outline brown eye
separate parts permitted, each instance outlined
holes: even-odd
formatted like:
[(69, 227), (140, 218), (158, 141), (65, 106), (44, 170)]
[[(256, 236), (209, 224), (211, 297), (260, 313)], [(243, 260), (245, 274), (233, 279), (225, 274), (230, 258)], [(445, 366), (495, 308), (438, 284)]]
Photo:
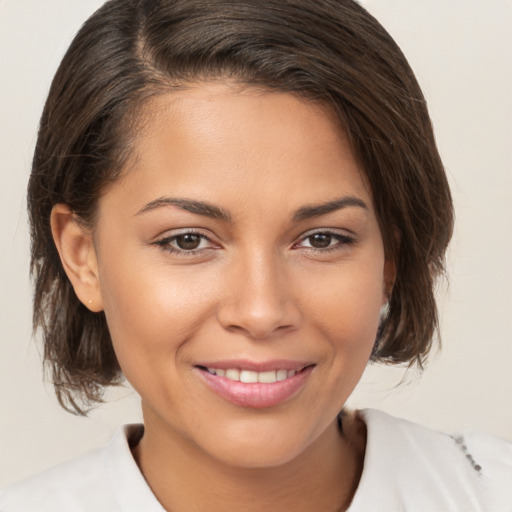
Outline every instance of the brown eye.
[(202, 239), (200, 235), (192, 233), (185, 233), (187, 234), (180, 235), (175, 237), (175, 243), (178, 248), (184, 250), (195, 250), (200, 246)]
[(326, 248), (330, 246), (332, 242), (332, 235), (328, 233), (317, 233), (308, 237), (309, 241), (311, 247), (315, 248), (320, 249)]
[(334, 250), (343, 250), (355, 243), (354, 237), (345, 234), (341, 232), (333, 232), (326, 230), (320, 231), (319, 231), (308, 234), (306, 233), (304, 237), (295, 247), (298, 248), (303, 248), (316, 251), (324, 252)]
[(219, 246), (212, 242), (209, 237), (201, 233), (192, 231), (185, 232), (167, 237), (154, 242), (155, 245), (170, 253), (185, 256), (194, 256), (202, 254), (206, 251), (210, 251), (219, 248)]

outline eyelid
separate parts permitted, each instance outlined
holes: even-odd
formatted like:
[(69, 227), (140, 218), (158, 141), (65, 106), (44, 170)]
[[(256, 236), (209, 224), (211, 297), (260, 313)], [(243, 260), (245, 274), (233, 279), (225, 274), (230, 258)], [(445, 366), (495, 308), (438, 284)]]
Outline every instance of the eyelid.
[(351, 232), (347, 232), (347, 230), (343, 230), (336, 228), (315, 228), (302, 234), (293, 245), (293, 248), (300, 246), (299, 244), (315, 234), (328, 234), (338, 239), (339, 243), (325, 248), (303, 247), (301, 248), (315, 251), (324, 252), (329, 250), (340, 249), (348, 245), (353, 245), (356, 241), (356, 236)]
[(346, 229), (325, 227), (318, 228), (314, 228), (307, 231), (301, 234), (296, 240), (300, 241), (316, 234), (328, 234), (342, 237), (347, 238), (355, 238), (355, 234), (353, 232)]
[[(213, 238), (205, 234), (201, 229), (193, 228), (181, 228), (179, 229), (166, 232), (155, 240), (152, 244), (158, 246), (163, 250), (173, 254), (192, 256), (201, 254), (209, 250), (218, 248), (219, 244), (211, 239)], [(185, 235), (194, 235), (198, 236), (203, 240), (207, 240), (211, 246), (195, 249), (186, 250), (171, 246), (171, 243), (181, 236)]]

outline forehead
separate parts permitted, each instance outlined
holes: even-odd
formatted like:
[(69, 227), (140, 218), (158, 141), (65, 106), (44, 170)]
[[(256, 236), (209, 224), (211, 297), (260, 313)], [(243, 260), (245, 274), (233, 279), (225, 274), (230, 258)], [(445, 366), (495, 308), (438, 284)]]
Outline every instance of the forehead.
[(150, 201), (169, 193), (183, 197), (193, 194), (196, 198), (213, 202), (233, 196), (273, 198), (283, 207), (292, 202), (319, 202), (348, 193), (362, 197), (365, 202), (371, 203), (371, 195), (341, 125), (326, 106), (286, 93), (223, 82), (207, 82), (188, 86), (182, 90), (162, 95), (153, 99), (141, 114), (143, 121), (134, 141), (133, 151), (124, 180), (143, 200)]

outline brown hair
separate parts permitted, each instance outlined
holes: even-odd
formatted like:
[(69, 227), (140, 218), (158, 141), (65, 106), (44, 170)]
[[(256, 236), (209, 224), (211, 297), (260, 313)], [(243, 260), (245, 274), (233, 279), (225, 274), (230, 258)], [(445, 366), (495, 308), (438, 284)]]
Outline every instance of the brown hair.
[(413, 73), (398, 46), (380, 24), (354, 0), (109, 0), (89, 18), (75, 37), (54, 78), (42, 116), (28, 192), (32, 242), (31, 271), (35, 281), (34, 328), (42, 330), (45, 361), (50, 370), (60, 404), (72, 412), (82, 413), (101, 398), (105, 386), (121, 382), (121, 373), (112, 345), (104, 314), (91, 312), (79, 302), (64, 272), (49, 228), (52, 206), (64, 202), (86, 225), (93, 226), (97, 200), (106, 184), (118, 179), (128, 156), (142, 106), (151, 97), (200, 79), (229, 77), (244, 84), (264, 86), (326, 103), (337, 116), (348, 135), (354, 152), (371, 187), (387, 254), (395, 259), (397, 272), (387, 315), (382, 322), (372, 356), (374, 360), (396, 363), (424, 363), (438, 325), (434, 288), (436, 278), (443, 269), (444, 253), (452, 233), (453, 217), (451, 198), (444, 170), (436, 146), (425, 101)]

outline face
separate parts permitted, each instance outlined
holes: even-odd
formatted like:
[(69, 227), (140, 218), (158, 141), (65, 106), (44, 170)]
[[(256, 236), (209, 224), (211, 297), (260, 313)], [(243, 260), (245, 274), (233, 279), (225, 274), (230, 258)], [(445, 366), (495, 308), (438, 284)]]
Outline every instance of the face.
[(342, 131), (324, 108), (288, 94), (210, 83), (155, 99), (125, 177), (109, 187), (99, 202), (98, 222), (94, 234), (101, 298), (118, 359), (125, 376), (142, 397), (147, 433), (157, 432), (227, 464), (249, 467), (275, 466), (298, 457), (334, 431), (335, 418), (363, 372), (375, 339), (388, 269), (371, 195)]

